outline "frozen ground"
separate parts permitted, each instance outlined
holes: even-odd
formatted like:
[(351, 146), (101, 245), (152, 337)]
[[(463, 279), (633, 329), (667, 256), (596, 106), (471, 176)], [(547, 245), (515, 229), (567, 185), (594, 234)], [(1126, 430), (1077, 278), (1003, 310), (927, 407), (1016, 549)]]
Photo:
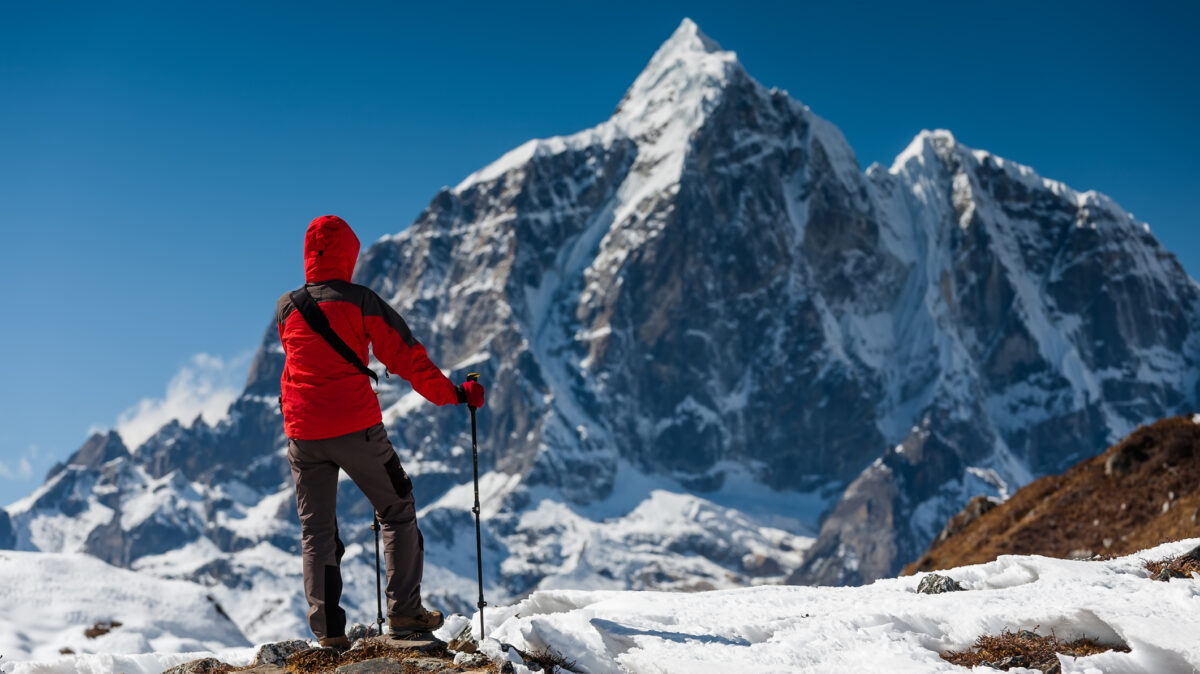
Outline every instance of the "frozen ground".
[(940, 659), (939, 652), (969, 648), (978, 636), (1028, 628), (1066, 640), (1085, 637), (1131, 647), (1130, 653), (1111, 652), (1084, 658), (1060, 657), (1063, 674), (1189, 674), (1200, 671), (1200, 579), (1154, 582), (1142, 567), (1143, 561), (1180, 554), (1200, 543), (1197, 539), (1164, 545), (1135, 555), (1106, 562), (1069, 561), (1040, 557), (1005, 556), (994, 562), (941, 572), (964, 583), (970, 591), (933, 595), (916, 594), (920, 576), (884, 580), (858, 588), (774, 586), (698, 593), (542, 591), (517, 604), (486, 613), (489, 625), (488, 650), (499, 655), (501, 641), (525, 650), (552, 647), (577, 661), (577, 670), (594, 674), (613, 672), (890, 672), (966, 672)]
[[(859, 588), (770, 586), (696, 593), (554, 590), (539, 591), (516, 605), (487, 609), (488, 635), (483, 650), (502, 658), (504, 643), (525, 650), (553, 647), (575, 661), (578, 672), (860, 672), (966, 672), (940, 659), (939, 652), (968, 648), (980, 635), (1027, 628), (1067, 640), (1085, 637), (1130, 647), (1130, 653), (1111, 652), (1078, 659), (1060, 656), (1063, 674), (1191, 674), (1200, 670), (1200, 579), (1151, 582), (1142, 561), (1178, 555), (1199, 544), (1200, 538), (1163, 545), (1125, 558), (1101, 562), (1071, 561), (1032, 556), (1005, 556), (994, 562), (941, 572), (965, 584), (969, 591), (925, 596), (915, 592), (921, 576), (884, 580)], [(158, 631), (168, 604), (178, 602), (189, 613), (209, 602), (184, 586), (162, 589), (165, 598), (155, 601), (137, 587), (138, 583), (161, 584), (78, 556), (4, 552), (0, 565), (0, 600), (6, 608), (0, 635), (6, 656), (0, 669), (7, 674), (102, 672), (149, 673), (212, 653), (232, 664), (248, 664), (255, 649), (237, 646), (239, 635), (228, 633), (220, 621), (201, 616), (171, 628), (194, 630), (183, 638)], [(59, 643), (81, 645), (61, 635), (81, 634), (83, 626), (118, 613), (129, 621), (127, 633), (144, 635), (122, 641), (111, 635), (91, 642), (91, 654), (56, 656)], [(97, 585), (99, 597), (58, 597), (57, 575), (87, 572), (91, 562), (107, 574)], [(453, 617), (439, 637), (460, 629), (466, 618)], [(14, 650), (14, 633), (22, 633), (32, 646)], [(24, 652), (28, 660), (12, 663), (8, 654)], [(1037, 670), (1012, 669), (1018, 674)]]
[[(183, 662), (178, 657), (137, 654), (246, 649), (252, 645), (202, 586), (185, 581), (165, 580), (117, 568), (84, 554), (20, 552), (0, 550), (0, 671), (126, 672), (161, 671), (163, 662)], [(90, 638), (84, 632), (98, 623), (120, 622), (107, 633)], [(59, 662), (63, 665), (44, 668), (19, 661)], [(76, 654), (63, 656), (64, 648)]]

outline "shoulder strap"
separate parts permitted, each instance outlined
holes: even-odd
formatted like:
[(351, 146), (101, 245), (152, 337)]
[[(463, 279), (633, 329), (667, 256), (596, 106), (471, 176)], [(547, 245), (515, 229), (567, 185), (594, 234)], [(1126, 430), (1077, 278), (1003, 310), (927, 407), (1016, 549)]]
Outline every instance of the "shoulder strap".
[(290, 294), (293, 303), (304, 319), (313, 330), (330, 344), (346, 361), (355, 366), (358, 371), (370, 377), (377, 385), (378, 381), (378, 375), (365, 365), (352, 348), (343, 341), (332, 328), (326, 316), (309, 292), (306, 286), (302, 286)]

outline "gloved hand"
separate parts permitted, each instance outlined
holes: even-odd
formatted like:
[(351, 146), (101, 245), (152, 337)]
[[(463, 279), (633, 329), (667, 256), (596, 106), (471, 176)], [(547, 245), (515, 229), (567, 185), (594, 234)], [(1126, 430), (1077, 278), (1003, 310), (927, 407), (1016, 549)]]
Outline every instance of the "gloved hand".
[(483, 408), (485, 400), (485, 394), (484, 387), (477, 381), (469, 380), (458, 386), (457, 388), (459, 403), (467, 403), (470, 407), (477, 408)]

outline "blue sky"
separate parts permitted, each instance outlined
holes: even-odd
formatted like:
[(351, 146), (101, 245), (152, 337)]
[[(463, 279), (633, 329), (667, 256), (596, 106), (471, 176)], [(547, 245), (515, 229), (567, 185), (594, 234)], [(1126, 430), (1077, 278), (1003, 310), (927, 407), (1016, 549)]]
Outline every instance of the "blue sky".
[(151, 423), (156, 417), (218, 403), (237, 388), (281, 292), (300, 283), (303, 228), (316, 214), (340, 213), (366, 242), (407, 227), (434, 194), (529, 138), (569, 133), (603, 121), (654, 51), (686, 15), (739, 58), (760, 82), (785, 89), (841, 128), (863, 164), (889, 161), (923, 128), (950, 128), (962, 142), (1016, 160), (1079, 189), (1100, 189), (1145, 221), (1196, 278), (1200, 273), (1197, 228), (1200, 137), (1195, 123), (1200, 63), (1193, 36), (1200, 4), (1016, 3), (485, 3), (411, 7), (411, 3), (35, 2), (0, 5), (4, 55), (0, 62), (0, 201), (5, 213), (0, 257), (9, 289), (0, 341), (0, 504), (20, 497), (39, 484), (48, 466), (75, 450), (92, 427)]

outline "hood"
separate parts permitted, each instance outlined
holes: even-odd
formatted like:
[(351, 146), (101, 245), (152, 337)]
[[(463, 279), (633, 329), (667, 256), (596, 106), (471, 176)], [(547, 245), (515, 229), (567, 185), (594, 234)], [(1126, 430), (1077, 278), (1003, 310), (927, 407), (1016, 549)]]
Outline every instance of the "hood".
[(332, 215), (326, 215), (313, 219), (306, 232), (304, 253), (305, 261), (305, 282), (312, 283), (336, 279), (349, 282), (360, 250), (360, 242), (347, 223), (339, 217)]

